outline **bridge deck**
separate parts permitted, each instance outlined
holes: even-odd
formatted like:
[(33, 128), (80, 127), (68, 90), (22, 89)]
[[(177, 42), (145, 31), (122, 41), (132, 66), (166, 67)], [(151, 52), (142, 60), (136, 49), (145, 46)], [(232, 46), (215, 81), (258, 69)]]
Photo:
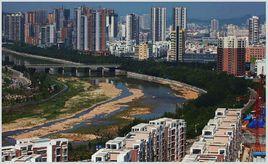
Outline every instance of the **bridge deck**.
[(100, 64), (84, 65), (68, 64), (25, 64), (26, 68), (62, 68), (60, 67), (69, 68), (116, 68), (120, 67), (120, 65), (114, 64)]

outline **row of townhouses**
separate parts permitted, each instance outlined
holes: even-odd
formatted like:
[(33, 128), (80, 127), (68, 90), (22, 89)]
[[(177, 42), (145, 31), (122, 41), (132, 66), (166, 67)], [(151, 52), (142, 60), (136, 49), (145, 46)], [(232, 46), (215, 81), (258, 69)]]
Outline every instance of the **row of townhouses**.
[(160, 119), (149, 121), (149, 123), (141, 123), (137, 125), (132, 127), (130, 132), (124, 137), (118, 137), (105, 143), (105, 147), (97, 151), (92, 157), (91, 162), (102, 162), (106, 161), (113, 162), (146, 162), (157, 161), (161, 162), (166, 161), (181, 161), (185, 154), (186, 148), (186, 124), (184, 120), (180, 119), (160, 118)]
[(207, 162), (211, 161), (218, 162), (235, 162), (239, 161), (240, 157), (241, 149), (241, 142), (242, 138), (241, 129), (242, 125), (241, 124), (241, 109), (235, 109), (219, 108), (215, 111), (215, 115), (214, 119), (210, 119), (206, 126), (202, 129), (202, 135), (199, 140), (192, 145), (190, 149), (190, 154), (188, 154), (184, 157), (183, 162)]
[(55, 139), (39, 138), (30, 138), (26, 139), (16, 140), (16, 144), (14, 146), (10, 146), (2, 147), (2, 162), (8, 161), (15, 162), (64, 162), (68, 161), (68, 139), (62, 138)]

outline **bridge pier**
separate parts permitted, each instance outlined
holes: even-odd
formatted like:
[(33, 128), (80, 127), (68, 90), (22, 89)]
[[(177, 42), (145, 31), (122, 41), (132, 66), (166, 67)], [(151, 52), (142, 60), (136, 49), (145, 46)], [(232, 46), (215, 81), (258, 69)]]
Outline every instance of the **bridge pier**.
[(84, 68), (84, 76), (91, 76), (91, 69), (89, 68)]
[(49, 68), (49, 73), (53, 75), (55, 74), (55, 68)]
[(44, 72), (45, 70), (45, 73), (50, 73), (49, 70), (50, 72), (50, 68), (45, 68)]
[(64, 67), (59, 67), (58, 70), (58, 74), (64, 75), (65, 71), (64, 73)]
[[(108, 76), (115, 75), (115, 69), (119, 67), (116, 65), (103, 64), (101, 65), (93, 65), (73, 64), (32, 64), (24, 63), (24, 62), (20, 64), (25, 64), (26, 68), (35, 68), (37, 72), (44, 72), (52, 74), (58, 73), (59, 74), (71, 76), (78, 76), (76, 77), (85, 76)], [(18, 62), (20, 61), (16, 61), (16, 63)]]

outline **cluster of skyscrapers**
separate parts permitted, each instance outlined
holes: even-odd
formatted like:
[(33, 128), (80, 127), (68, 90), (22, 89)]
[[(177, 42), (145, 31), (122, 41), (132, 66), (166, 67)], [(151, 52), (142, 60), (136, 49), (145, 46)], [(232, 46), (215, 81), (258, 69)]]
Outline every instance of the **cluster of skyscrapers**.
[[(72, 19), (70, 16), (70, 9), (58, 8), (49, 13), (45, 10), (30, 11), (25, 13), (20, 12), (16, 13), (3, 14), (3, 41), (9, 41), (24, 42), (28, 44), (44, 47), (56, 45), (60, 47), (71, 48), (89, 54), (125, 56), (136, 58), (140, 60), (145, 60), (149, 58), (163, 58), (168, 61), (184, 61), (186, 42), (191, 34), (191, 30), (187, 29), (187, 9), (184, 7), (174, 7), (172, 10), (171, 26), (167, 27), (167, 8), (161, 7), (151, 7), (151, 14), (138, 15), (134, 13), (129, 14), (120, 18), (115, 10), (103, 8), (95, 9), (83, 6), (74, 9), (74, 15)], [(220, 24), (218, 20), (214, 18), (210, 22), (209, 39), (217, 40), (217, 52), (217, 67), (219, 71), (223, 71), (236, 76), (241, 76), (245, 75), (245, 62), (249, 62), (254, 58), (261, 60), (264, 58), (265, 50), (265, 46), (260, 44), (260, 19), (256, 16), (252, 16), (248, 21), (248, 29), (238, 29), (238, 26), (233, 24), (225, 25), (225, 31), (220, 28)]]
[[(59, 8), (55, 9), (50, 13), (46, 10), (31, 11), (24, 13), (19, 12), (6, 14), (3, 15), (3, 37), (4, 41), (10, 41), (23, 42), (34, 45), (44, 47), (48, 47), (53, 45), (62, 46), (75, 49), (87, 53), (108, 54), (111, 52), (109, 46), (114, 44), (114, 42), (119, 41), (126, 45), (126, 49), (131, 49), (126, 51), (135, 53), (135, 49), (138, 50), (140, 44), (146, 43), (150, 46), (158, 43), (157, 42), (165, 41), (169, 38), (169, 34), (167, 32), (167, 9), (160, 7), (151, 7), (151, 15), (146, 14), (142, 15), (138, 15), (133, 13), (126, 15), (125, 19), (119, 20), (118, 14), (112, 9), (101, 8), (97, 9), (82, 6), (74, 9), (74, 15), (72, 19), (70, 17), (70, 9)], [(187, 10), (183, 7), (175, 7), (173, 10), (172, 30), (170, 31), (171, 49), (168, 54), (168, 59), (171, 61), (182, 61), (182, 56), (185, 50), (185, 43), (187, 23)], [(151, 54), (146, 57), (146, 59), (152, 56)]]

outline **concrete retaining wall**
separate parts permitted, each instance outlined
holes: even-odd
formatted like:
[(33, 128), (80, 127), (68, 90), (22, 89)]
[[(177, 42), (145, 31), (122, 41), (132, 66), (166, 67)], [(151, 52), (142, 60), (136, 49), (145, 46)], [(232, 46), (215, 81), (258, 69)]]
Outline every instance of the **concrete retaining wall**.
[[(132, 72), (127, 72), (125, 71), (126, 76), (130, 78), (132, 78), (148, 81), (157, 83), (162, 84), (166, 84), (171, 86), (186, 87), (201, 94), (206, 93), (207, 93), (207, 91), (197, 87), (184, 83), (173, 80), (167, 79), (162, 78), (153, 76), (146, 75)], [(121, 73), (122, 75), (122, 71), (121, 69)]]

